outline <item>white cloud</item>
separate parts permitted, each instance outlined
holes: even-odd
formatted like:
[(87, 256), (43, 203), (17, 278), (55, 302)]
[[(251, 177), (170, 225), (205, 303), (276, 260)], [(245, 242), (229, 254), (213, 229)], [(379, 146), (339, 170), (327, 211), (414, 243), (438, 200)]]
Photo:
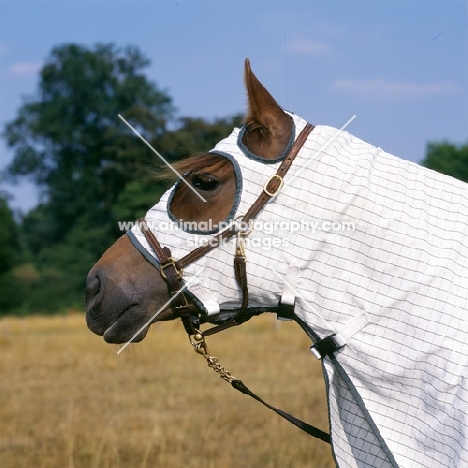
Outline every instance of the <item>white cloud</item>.
[(459, 87), (453, 83), (446, 81), (442, 81), (425, 84), (419, 84), (414, 82), (392, 81), (382, 79), (360, 80), (338, 79), (334, 82), (334, 88), (351, 92), (355, 94), (364, 95), (373, 99), (380, 100), (422, 98), (431, 96), (455, 93), (459, 91)]
[(302, 55), (317, 56), (321, 56), (331, 52), (332, 50), (331, 46), (325, 43), (311, 40), (307, 39), (298, 39), (290, 42), (287, 46), (287, 51), (295, 54)]
[(14, 75), (33, 75), (37, 73), (41, 68), (41, 64), (36, 62), (16, 62), (9, 67), (8, 72)]

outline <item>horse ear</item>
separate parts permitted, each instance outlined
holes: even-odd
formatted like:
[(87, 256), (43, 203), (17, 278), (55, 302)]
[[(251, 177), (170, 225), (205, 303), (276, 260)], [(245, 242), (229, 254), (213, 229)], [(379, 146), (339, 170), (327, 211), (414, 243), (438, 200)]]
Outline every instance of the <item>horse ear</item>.
[(292, 129), (292, 119), (281, 108), (272, 96), (257, 78), (251, 69), (249, 59), (245, 60), (245, 83), (248, 95), (248, 113), (245, 119), (245, 123), (247, 127), (244, 144), (248, 146), (249, 150), (262, 157), (270, 159), (275, 159), (282, 155), (289, 142)]

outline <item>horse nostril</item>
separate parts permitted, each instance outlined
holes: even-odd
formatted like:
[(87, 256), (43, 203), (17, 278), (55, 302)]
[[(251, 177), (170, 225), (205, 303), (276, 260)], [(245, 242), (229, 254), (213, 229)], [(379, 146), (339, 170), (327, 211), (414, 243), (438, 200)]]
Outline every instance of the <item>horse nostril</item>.
[(88, 278), (86, 286), (86, 300), (88, 304), (91, 300), (92, 300), (100, 293), (101, 289), (101, 281), (98, 275), (94, 275), (96, 276), (88, 277)]

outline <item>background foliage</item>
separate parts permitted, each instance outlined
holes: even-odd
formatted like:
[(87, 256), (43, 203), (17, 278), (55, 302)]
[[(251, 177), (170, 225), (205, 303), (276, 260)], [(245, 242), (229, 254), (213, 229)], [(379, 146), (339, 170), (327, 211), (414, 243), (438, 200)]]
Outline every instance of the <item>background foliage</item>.
[[(99, 44), (91, 48), (75, 44), (66, 44), (54, 47), (40, 71), (38, 88), (35, 94), (25, 99), (15, 118), (4, 127), (2, 136), (14, 153), (13, 161), (3, 175), (8, 180), (31, 179), (40, 189), (43, 202), (16, 221), (8, 203), (8, 197), (0, 192), (0, 313), (58, 312), (66, 309), (83, 307), (85, 278), (89, 269), (100, 256), (120, 235), (117, 222), (138, 219), (157, 201), (168, 185), (151, 177), (158, 171), (159, 160), (119, 118), (119, 113), (171, 162), (196, 152), (209, 150), (234, 127), (242, 124), (240, 115), (209, 122), (201, 118), (177, 116), (171, 97), (145, 76), (144, 71), (149, 62), (139, 49), (131, 46), (120, 48), (112, 44)], [(468, 182), (468, 145), (458, 147), (445, 142), (428, 144), (424, 166)]]
[(427, 145), (426, 156), (422, 164), (426, 167), (461, 180), (468, 183), (468, 145), (458, 146), (445, 142), (441, 143), (431, 143)]

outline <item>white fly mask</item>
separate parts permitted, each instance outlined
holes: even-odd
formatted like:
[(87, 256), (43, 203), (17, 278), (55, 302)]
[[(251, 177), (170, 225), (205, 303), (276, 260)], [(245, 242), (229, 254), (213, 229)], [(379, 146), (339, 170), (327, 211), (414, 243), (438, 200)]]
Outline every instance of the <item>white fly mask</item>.
[[(295, 305), (295, 314), (315, 342), (336, 333), (334, 350), (313, 349), (321, 357), (326, 381), (333, 452), (337, 465), (343, 468), (432, 467), (468, 467), (468, 187), (461, 182), (399, 159), (348, 134), (329, 127), (317, 126), (310, 134), (285, 178), (283, 189), (259, 212), (246, 243), (247, 267), (249, 290), (249, 309), (269, 310), (277, 306), (281, 298)], [(184, 269), (184, 279), (190, 292), (203, 307), (208, 318), (221, 320), (240, 305), (241, 295), (233, 273), (234, 239), (230, 239)], [(269, 162), (249, 153), (242, 143), (243, 130), (235, 129), (229, 137), (218, 144), (213, 151), (232, 161), (237, 181), (235, 201), (227, 223), (246, 212), (262, 191), (266, 180), (275, 173), (280, 161)], [(172, 217), (169, 207), (174, 187), (148, 212), (146, 219), (162, 246), (168, 246), (176, 260), (186, 255), (213, 234), (201, 234), (187, 229)], [(128, 235), (148, 260), (158, 264), (155, 254), (136, 225)], [(292, 114), (295, 128), (290, 144), (307, 123)]]

